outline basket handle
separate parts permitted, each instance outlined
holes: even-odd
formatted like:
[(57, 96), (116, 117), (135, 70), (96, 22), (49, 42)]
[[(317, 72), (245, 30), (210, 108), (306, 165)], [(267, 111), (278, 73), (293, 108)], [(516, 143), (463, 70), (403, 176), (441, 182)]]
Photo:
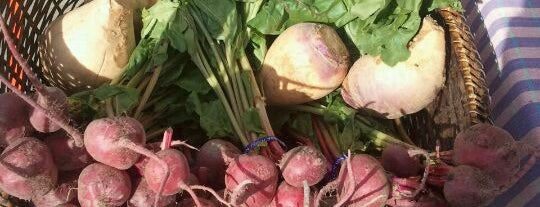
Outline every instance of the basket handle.
[(488, 123), (493, 124), (490, 114), (490, 110), (489, 106), (490, 102), (489, 92), (486, 85), (484, 68), (480, 60), (480, 58), (474, 42), (473, 37), (462, 13), (461, 13), (449, 7), (438, 10), (439, 13), (444, 20), (449, 32), (451, 43), (451, 48), (455, 55), (464, 80), (465, 88), (467, 92), (467, 103), (469, 110), (469, 116), (472, 124), (483, 123)]

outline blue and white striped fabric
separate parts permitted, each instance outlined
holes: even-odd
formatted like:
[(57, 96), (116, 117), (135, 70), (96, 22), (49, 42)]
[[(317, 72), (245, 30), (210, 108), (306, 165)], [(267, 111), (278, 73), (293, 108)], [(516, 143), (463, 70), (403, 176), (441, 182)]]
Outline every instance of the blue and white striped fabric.
[[(495, 124), (502, 127), (508, 131), (518, 140), (524, 140), (540, 148), (540, 0), (461, 0), (465, 10), (465, 15), (475, 37), (475, 42), (485, 67), (486, 77), (490, 92), (492, 115)], [(519, 207), (523, 206), (532, 207), (540, 207), (540, 162), (536, 162), (535, 166), (523, 178), (504, 194), (498, 197), (490, 206), (497, 207)]]

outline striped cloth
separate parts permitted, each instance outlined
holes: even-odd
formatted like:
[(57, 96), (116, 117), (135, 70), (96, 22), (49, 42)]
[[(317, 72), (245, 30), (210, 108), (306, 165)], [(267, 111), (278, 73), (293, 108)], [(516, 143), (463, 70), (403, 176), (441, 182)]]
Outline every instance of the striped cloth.
[[(486, 79), (490, 91), (492, 115), (495, 124), (502, 127), (508, 131), (518, 140), (523, 140), (533, 145), (540, 147), (540, 0), (462, 0), (467, 20), (475, 37), (475, 42), (485, 67)], [(540, 162), (536, 162), (535, 166), (523, 178), (504, 194), (495, 199), (490, 206), (497, 207), (519, 207), (523, 206), (532, 207), (540, 207)]]

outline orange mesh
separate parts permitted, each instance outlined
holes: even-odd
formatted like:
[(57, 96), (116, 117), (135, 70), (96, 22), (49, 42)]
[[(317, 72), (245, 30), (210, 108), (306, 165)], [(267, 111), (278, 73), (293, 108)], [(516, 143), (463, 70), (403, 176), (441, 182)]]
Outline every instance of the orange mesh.
[[(7, 14), (8, 18), (6, 19), (11, 19), (15, 17), (17, 18), (12, 24), (10, 29), (12, 33), (16, 43), (22, 36), (22, 28), (20, 24), (22, 17), (22, 10), (21, 12), (19, 0), (10, 0), (9, 3), (12, 9), (13, 10), (8, 10)], [(19, 65), (11, 55), (8, 60), (8, 64), (12, 72), (12, 75), (9, 80), (12, 85), (16, 86), (20, 90), (24, 89), (20, 81), (22, 81), (24, 77), (24, 73)]]

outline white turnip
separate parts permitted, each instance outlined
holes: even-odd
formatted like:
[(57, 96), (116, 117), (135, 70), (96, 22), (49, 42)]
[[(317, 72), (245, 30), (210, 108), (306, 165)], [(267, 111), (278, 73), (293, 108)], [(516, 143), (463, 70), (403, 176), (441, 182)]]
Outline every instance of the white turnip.
[(414, 38), (409, 46), (410, 56), (406, 61), (400, 62), (394, 66), (390, 66), (384, 63), (380, 57), (365, 55), (359, 58), (353, 65), (343, 83), (341, 93), (345, 101), (354, 108), (361, 108), (390, 119), (398, 118), (404, 115), (417, 112), (424, 108), (433, 101), (444, 84), (445, 60), (445, 41), (444, 30), (433, 19), (426, 17), (419, 32)]
[(299, 23), (288, 28), (282, 33), (277, 38), (272, 44), (265, 57), (260, 74), (264, 92), (268, 103), (276, 105), (299, 104), (307, 102), (321, 98), (333, 91), (341, 84), (347, 73), (349, 65), (349, 56), (347, 48), (333, 28), (324, 24), (310, 23)]
[(135, 45), (133, 22), (133, 9), (138, 6), (134, 1), (110, 0), (93, 0), (55, 19), (45, 30), (39, 40), (39, 48), (40, 60), (43, 67), (43, 73), (47, 80), (53, 85), (63, 89), (69, 94), (90, 88), (96, 87), (111, 80), (120, 74), (127, 63)]

